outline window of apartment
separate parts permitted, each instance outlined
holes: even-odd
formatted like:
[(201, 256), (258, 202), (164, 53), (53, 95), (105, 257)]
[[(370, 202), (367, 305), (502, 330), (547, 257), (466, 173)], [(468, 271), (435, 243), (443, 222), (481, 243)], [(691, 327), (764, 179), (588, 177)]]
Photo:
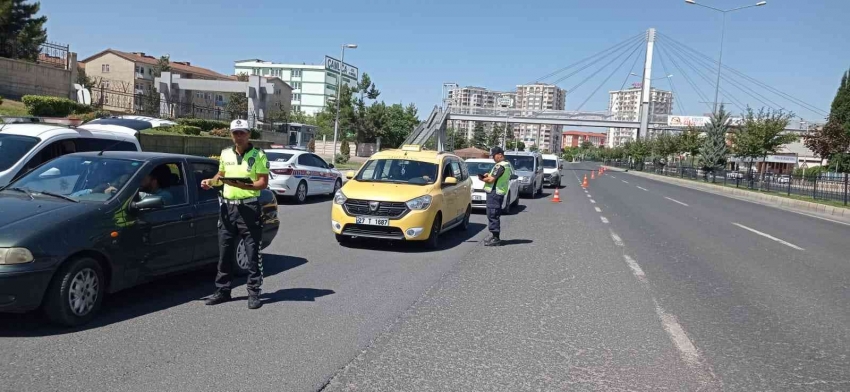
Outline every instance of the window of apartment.
[(292, 110), (295, 112), (300, 112), (301, 110), (301, 106), (299, 105), (295, 105), (297, 106), (292, 106)]
[(293, 94), (292, 95), (292, 100), (295, 101), (300, 101), (301, 99), (301, 94), (297, 93)]
[(291, 84), (293, 89), (300, 89), (301, 87), (301, 82), (292, 82)]
[(196, 92), (195, 95), (195, 97), (201, 99), (199, 98), (203, 98), (203, 93), (201, 92)]
[(110, 72), (110, 68), (109, 64), (102, 64), (102, 73), (106, 73)]
[(211, 100), (212, 98), (212, 94), (210, 93), (205, 93), (205, 99), (207, 100)]
[(217, 95), (216, 96), (216, 101), (224, 101), (223, 95), (219, 94)]
[(302, 77), (302, 70), (300, 69), (295, 69), (291, 70), (291, 77)]

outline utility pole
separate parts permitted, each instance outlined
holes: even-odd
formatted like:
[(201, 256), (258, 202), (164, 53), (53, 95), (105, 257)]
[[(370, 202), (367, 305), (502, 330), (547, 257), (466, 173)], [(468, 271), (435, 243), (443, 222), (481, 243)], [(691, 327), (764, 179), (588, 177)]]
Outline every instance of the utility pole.
[(641, 95), (640, 120), (640, 127), (636, 136), (636, 139), (640, 139), (641, 135), (646, 135), (648, 131), (648, 125), (650, 117), (650, 107), (649, 103), (651, 99), (651, 76), (653, 51), (656, 33), (655, 28), (649, 28), (646, 37), (647, 42), (645, 62)]

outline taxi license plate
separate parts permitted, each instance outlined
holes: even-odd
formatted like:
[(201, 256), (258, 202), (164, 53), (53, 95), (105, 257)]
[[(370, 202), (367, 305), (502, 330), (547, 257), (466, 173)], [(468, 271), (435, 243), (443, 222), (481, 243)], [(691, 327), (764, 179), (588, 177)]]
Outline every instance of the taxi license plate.
[(478, 201), (483, 200), (483, 197), (480, 195), (474, 195), (473, 194), (472, 199)]
[(381, 217), (355, 217), (355, 223), (358, 224), (368, 225), (383, 226), (389, 226), (389, 219)]

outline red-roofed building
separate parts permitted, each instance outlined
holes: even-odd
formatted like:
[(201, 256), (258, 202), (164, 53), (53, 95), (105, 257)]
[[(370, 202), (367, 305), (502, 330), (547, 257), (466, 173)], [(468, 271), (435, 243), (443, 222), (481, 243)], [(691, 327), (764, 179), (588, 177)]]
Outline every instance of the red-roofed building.
[(606, 138), (606, 134), (602, 133), (598, 133), (575, 131), (566, 131), (562, 133), (562, 143), (561, 148), (572, 147), (579, 147), (584, 141), (590, 141), (594, 146), (601, 147), (605, 147)]

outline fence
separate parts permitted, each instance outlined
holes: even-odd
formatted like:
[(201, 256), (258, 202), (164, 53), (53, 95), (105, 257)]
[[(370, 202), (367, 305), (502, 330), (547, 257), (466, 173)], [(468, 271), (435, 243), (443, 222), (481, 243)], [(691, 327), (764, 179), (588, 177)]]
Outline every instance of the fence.
[(69, 52), (68, 46), (49, 43), (45, 43), (36, 50), (0, 44), (0, 95), (9, 98), (18, 99), (24, 95), (43, 95), (69, 98), (73, 90), (72, 86), (77, 72), (76, 54)]
[(759, 173), (747, 173), (736, 171), (725, 170), (705, 171), (701, 169), (692, 167), (670, 165), (662, 166), (658, 165), (620, 162), (608, 162), (612, 166), (653, 173), (661, 175), (714, 183), (719, 185), (756, 190), (764, 192), (809, 198), (840, 203), (847, 206), (850, 201), (850, 175), (846, 174), (835, 173), (812, 176), (802, 176), (765, 174), (763, 179)]
[(234, 117), (222, 106), (211, 106), (176, 100), (164, 105), (159, 94), (127, 92), (108, 88), (104, 85), (91, 88), (92, 105), (105, 110), (140, 115), (173, 118), (195, 118), (213, 120), (229, 121), (235, 118), (247, 118), (247, 113), (241, 113)]

